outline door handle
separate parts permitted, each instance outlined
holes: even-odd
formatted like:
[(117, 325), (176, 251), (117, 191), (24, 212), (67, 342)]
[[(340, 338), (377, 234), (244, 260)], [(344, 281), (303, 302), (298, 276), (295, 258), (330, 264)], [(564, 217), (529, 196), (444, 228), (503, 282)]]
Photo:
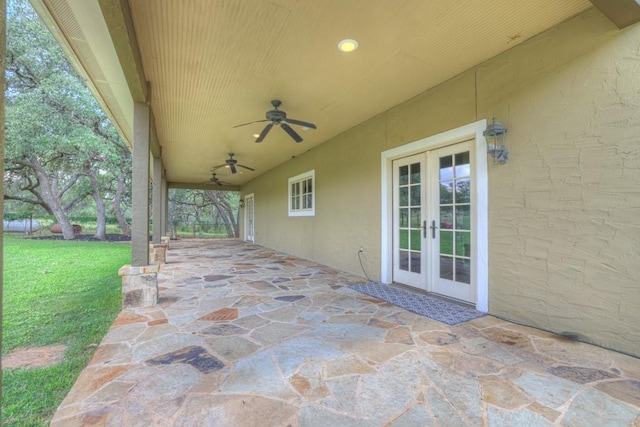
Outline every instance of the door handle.
[(423, 230), (423, 238), (426, 238), (427, 237), (427, 233), (426, 228), (427, 230), (426, 219), (425, 221), (424, 219), (422, 228)]
[(430, 227), (432, 231), (432, 238), (435, 239), (436, 237), (436, 230), (438, 227), (436, 225), (436, 221), (434, 220), (432, 220), (432, 225)]

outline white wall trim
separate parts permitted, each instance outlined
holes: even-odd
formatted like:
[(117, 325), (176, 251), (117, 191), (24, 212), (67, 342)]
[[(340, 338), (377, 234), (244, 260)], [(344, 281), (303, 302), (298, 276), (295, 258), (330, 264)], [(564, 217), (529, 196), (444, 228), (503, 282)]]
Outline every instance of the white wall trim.
[(392, 162), (397, 159), (421, 152), (472, 139), (475, 155), (474, 161), (476, 189), (475, 194), (476, 212), (474, 216), (476, 220), (474, 237), (477, 245), (475, 264), (477, 292), (476, 301), (476, 309), (483, 312), (488, 312), (488, 175), (486, 145), (486, 140), (482, 134), (487, 125), (487, 121), (483, 119), (476, 122), (453, 129), (385, 151), (381, 153), (381, 282), (386, 283), (392, 283), (392, 262), (393, 258), (392, 237)]

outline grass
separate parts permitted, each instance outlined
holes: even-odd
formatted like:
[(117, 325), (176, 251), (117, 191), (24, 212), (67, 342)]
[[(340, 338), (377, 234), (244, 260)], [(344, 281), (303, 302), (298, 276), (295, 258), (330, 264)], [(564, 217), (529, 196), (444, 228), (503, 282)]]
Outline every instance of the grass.
[(3, 355), (14, 349), (59, 344), (68, 346), (63, 362), (51, 367), (36, 369), (8, 369), (3, 371), (2, 401), (2, 421), (5, 426), (43, 426), (48, 424), (56, 409), (70, 389), (80, 372), (85, 366), (121, 308), (121, 280), (117, 273), (118, 268), (130, 262), (130, 245), (97, 242), (37, 241), (6, 235), (4, 245)]

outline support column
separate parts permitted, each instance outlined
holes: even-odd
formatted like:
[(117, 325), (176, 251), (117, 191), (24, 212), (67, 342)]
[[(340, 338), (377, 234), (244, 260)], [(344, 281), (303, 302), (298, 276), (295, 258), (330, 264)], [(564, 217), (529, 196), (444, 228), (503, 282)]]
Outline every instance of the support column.
[(152, 217), (152, 244), (161, 244), (162, 228), (162, 164), (162, 160), (159, 158), (153, 158), (153, 183), (152, 204), (153, 208)]
[(149, 264), (149, 163), (150, 154), (149, 150), (150, 118), (149, 106), (145, 104), (135, 103), (134, 108), (133, 151), (132, 194), (132, 266), (145, 266)]
[(148, 105), (140, 103), (134, 103), (133, 139), (132, 205), (132, 264), (123, 266), (119, 271), (123, 285), (122, 293), (123, 303), (123, 308), (134, 307), (146, 307), (156, 305), (158, 300), (158, 290), (157, 277), (159, 266), (149, 266), (149, 177), (150, 155), (150, 109)]
[(166, 178), (163, 172), (162, 185), (162, 228), (161, 232), (163, 237), (167, 236), (168, 212), (168, 191)]
[(167, 245), (167, 250), (169, 249), (170, 239), (168, 232), (168, 223), (169, 219), (168, 214), (168, 189), (165, 172), (163, 170), (162, 185), (162, 243)]
[(150, 253), (150, 263), (158, 265), (166, 263), (166, 253), (169, 246), (162, 241), (162, 212), (163, 208), (162, 185), (162, 178), (163, 170), (161, 158), (153, 157), (153, 179), (152, 204), (153, 208), (152, 213), (152, 242), (149, 247)]

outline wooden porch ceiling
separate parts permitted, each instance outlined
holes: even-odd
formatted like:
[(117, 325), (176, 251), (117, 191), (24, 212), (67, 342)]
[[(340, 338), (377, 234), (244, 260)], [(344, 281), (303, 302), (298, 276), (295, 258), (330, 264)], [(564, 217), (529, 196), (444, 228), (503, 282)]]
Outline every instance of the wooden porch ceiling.
[[(414, 0), (396, 2), (385, 0), (245, 0), (241, 1), (201, 0), (180, 1), (172, 0), (30, 0), (88, 82), (127, 140), (131, 140), (133, 102), (150, 102), (155, 119), (156, 154), (161, 153), (168, 181), (184, 186), (207, 181), (212, 166), (223, 163), (231, 151), (242, 164), (253, 166), (257, 171), (218, 177), (237, 186), (386, 110), (592, 7), (590, 0), (483, 1), (459, 0), (454, 2)], [(282, 109), (292, 118), (316, 123), (319, 129), (305, 131), (293, 126), (305, 140), (299, 144), (275, 127), (261, 145), (253, 142), (266, 123), (234, 128), (238, 124), (263, 119), (272, 99), (282, 99)], [(338, 41), (347, 38), (357, 39), (360, 48), (350, 54), (338, 51)]]

